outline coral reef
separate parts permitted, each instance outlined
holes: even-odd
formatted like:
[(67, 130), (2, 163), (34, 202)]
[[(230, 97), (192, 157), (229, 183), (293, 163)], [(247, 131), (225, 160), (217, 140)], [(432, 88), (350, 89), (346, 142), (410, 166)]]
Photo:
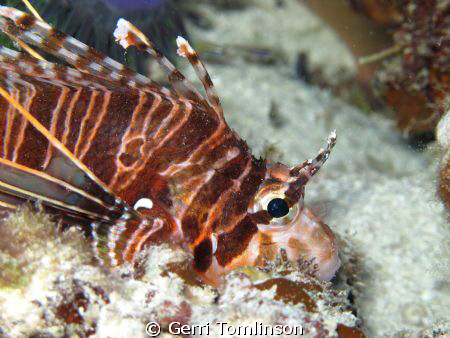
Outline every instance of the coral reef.
[(432, 133), (440, 118), (448, 108), (449, 102), (448, 94), (450, 89), (449, 79), (450, 75), (448, 66), (450, 35), (448, 28), (450, 24), (450, 2), (446, 0), (442, 1), (423, 1), (419, 2), (411, 0), (393, 1), (354, 0), (352, 2), (355, 7), (379, 23), (390, 24), (397, 56), (385, 60), (383, 68), (376, 72), (376, 77), (387, 103), (396, 111), (398, 127), (411, 137), (417, 137), (425, 133)]
[[(227, 329), (215, 323), (224, 322), (231, 326), (263, 324), (268, 325), (301, 325), (306, 336), (323, 337), (337, 337), (343, 335), (337, 333), (351, 329), (360, 332), (356, 325), (360, 321), (351, 313), (346, 290), (337, 291), (328, 284), (322, 283), (281, 262), (267, 273), (255, 273), (238, 271), (228, 274), (225, 288), (217, 290), (198, 281), (190, 268), (191, 257), (183, 250), (165, 245), (151, 247), (142, 253), (140, 267), (133, 270), (128, 265), (115, 272), (105, 272), (100, 267), (89, 264), (90, 258), (89, 251), (82, 247), (88, 243), (74, 230), (57, 235), (54, 231), (50, 237), (48, 232), (56, 227), (43, 214), (24, 209), (10, 216), (2, 225), (2, 229), (15, 229), (27, 237), (20, 237), (10, 234), (3, 238), (13, 241), (8, 247), (22, 249), (17, 239), (28, 245), (33, 242), (36, 246), (19, 256), (35, 267), (21, 272), (29, 278), (12, 290), (4, 285), (0, 290), (0, 329), (5, 337), (32, 336), (73, 336), (122, 337), (126, 336), (145, 337), (146, 323), (153, 321), (159, 324), (163, 333), (170, 333), (172, 322), (178, 322), (182, 325), (204, 325), (209, 323), (211, 336), (220, 336), (221, 330)], [(9, 271), (2, 272), (2, 281), (6, 282), (8, 277), (18, 275)], [(30, 227), (39, 231), (30, 231)]]
[[(332, 27), (349, 48), (358, 64), (357, 79), (360, 87), (347, 83), (345, 89), (349, 86), (370, 105), (385, 103), (394, 112), (398, 127), (414, 144), (427, 143), (434, 139), (434, 129), (440, 118), (449, 107), (449, 78), (450, 74), (448, 66), (450, 35), (448, 28), (450, 24), (450, 2), (446, 0), (441, 1), (387, 0), (351, 0), (347, 1), (356, 12), (350, 13), (344, 2), (337, 1), (332, 4), (325, 1), (305, 0), (306, 4), (322, 17), (325, 22)], [(342, 92), (339, 86), (333, 85), (332, 89)], [(319, 83), (331, 83), (326, 79), (320, 79)], [(337, 11), (340, 15), (336, 16)]]
[[(71, 229), (61, 234), (54, 223), (50, 220), (49, 216), (41, 211), (37, 212), (32, 212), (31, 206), (25, 206), (15, 214), (0, 220), (0, 287), (16, 289), (23, 287), (31, 283), (33, 275), (39, 270), (48, 267), (64, 265), (65, 259), (70, 259), (76, 256), (79, 263), (87, 263), (89, 255), (85, 253), (90, 251), (82, 234), (75, 229)], [(45, 256), (57, 247), (60, 252), (60, 256), (50, 257)]]

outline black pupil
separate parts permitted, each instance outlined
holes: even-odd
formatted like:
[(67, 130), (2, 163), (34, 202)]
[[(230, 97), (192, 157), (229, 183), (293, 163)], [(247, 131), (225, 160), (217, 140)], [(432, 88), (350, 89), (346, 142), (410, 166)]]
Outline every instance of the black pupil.
[(279, 218), (284, 216), (288, 214), (289, 210), (289, 209), (288, 205), (284, 199), (279, 198), (275, 198), (270, 201), (267, 207), (267, 210), (272, 217)]

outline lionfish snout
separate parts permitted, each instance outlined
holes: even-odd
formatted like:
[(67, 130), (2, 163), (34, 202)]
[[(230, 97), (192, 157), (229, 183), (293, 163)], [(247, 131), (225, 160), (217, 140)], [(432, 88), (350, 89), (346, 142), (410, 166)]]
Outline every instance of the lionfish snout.
[(271, 246), (270, 249), (266, 247), (262, 251), (268, 252), (269, 250), (276, 254), (280, 254), (284, 252), (289, 261), (297, 262), (315, 275), (318, 279), (325, 280), (330, 280), (340, 266), (340, 261), (338, 255), (338, 248), (335, 237), (331, 230), (326, 224), (321, 222), (309, 209), (305, 208), (300, 211), (297, 209), (296, 214), (291, 222), (285, 225), (272, 226), (269, 230), (265, 225), (259, 226), (260, 231), (266, 239), (266, 243), (260, 242), (260, 246), (267, 245)]

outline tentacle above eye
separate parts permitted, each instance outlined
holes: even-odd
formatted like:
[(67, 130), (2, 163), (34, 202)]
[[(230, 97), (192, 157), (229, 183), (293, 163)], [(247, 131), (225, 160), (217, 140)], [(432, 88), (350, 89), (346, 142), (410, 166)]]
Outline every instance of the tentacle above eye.
[(327, 145), (325, 149), (321, 148), (315, 158), (309, 159), (301, 164), (293, 167), (290, 171), (290, 175), (294, 181), (297, 180), (302, 179), (302, 172), (309, 175), (308, 179), (318, 172), (320, 168), (321, 168), (328, 158), (331, 151), (335, 145), (337, 138), (336, 132), (334, 129), (329, 135), (327, 141)]

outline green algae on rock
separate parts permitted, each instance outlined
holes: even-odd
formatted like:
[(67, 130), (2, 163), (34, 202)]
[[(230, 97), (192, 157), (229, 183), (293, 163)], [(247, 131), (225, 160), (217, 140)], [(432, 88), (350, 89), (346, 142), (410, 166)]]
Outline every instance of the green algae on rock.
[[(31, 207), (25, 206), (17, 211), (0, 220), (0, 288), (18, 288), (25, 287), (31, 280), (32, 275), (39, 269), (46, 269), (53, 265), (57, 265), (63, 263), (64, 259), (75, 258), (82, 262), (87, 262), (91, 258), (89, 245), (81, 233), (75, 228), (63, 233), (59, 232), (55, 223), (51, 221), (50, 217), (42, 211), (33, 211)], [(60, 253), (60, 256), (52, 255), (52, 251)], [(48, 260), (50, 256), (54, 259)]]

